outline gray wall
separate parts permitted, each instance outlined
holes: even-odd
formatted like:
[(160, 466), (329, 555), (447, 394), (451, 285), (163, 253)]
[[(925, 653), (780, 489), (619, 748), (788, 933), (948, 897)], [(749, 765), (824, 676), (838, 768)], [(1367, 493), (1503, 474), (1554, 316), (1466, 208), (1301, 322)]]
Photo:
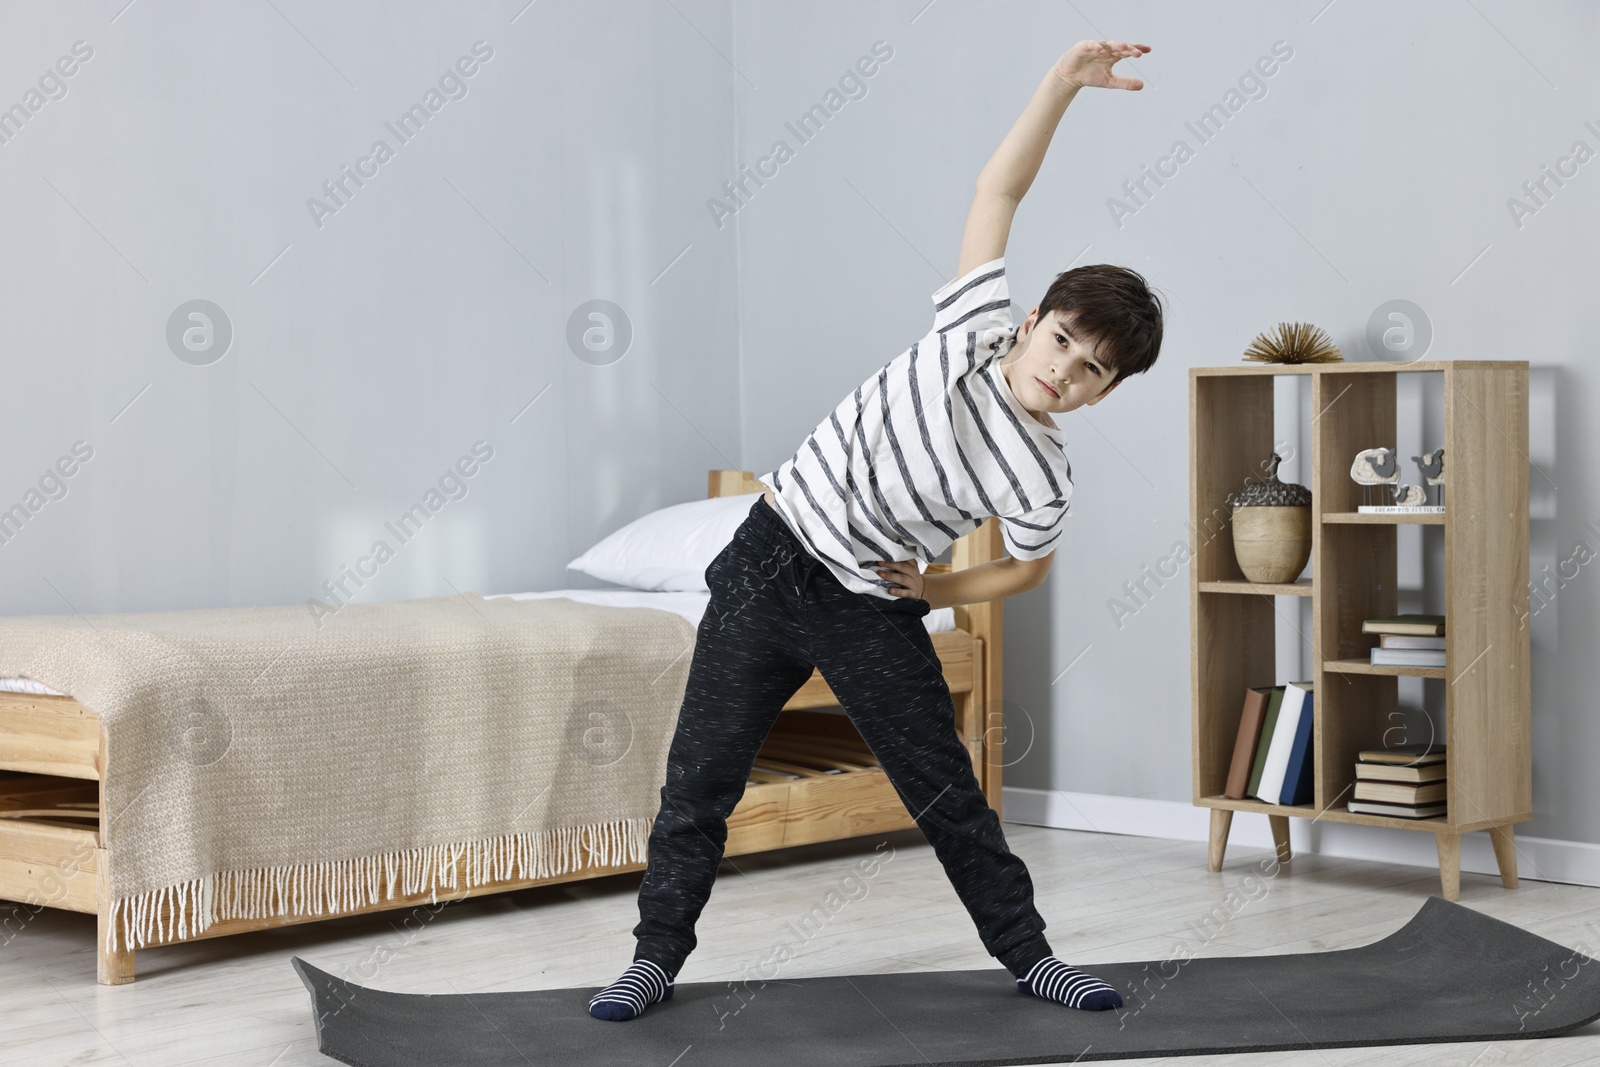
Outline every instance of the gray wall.
[[(1585, 163), (1536, 213), (1514, 220), (1506, 201), (1582, 141), (1600, 153), (1600, 78), (1588, 56), (1597, 38), (1597, 9), (1580, 3), (1304, 3), (908, 3), (736, 4), (739, 61), (757, 85), (739, 84), (737, 158), (751, 163), (877, 39), (891, 44), (895, 57), (739, 213), (745, 460), (759, 471), (781, 462), (840, 397), (928, 328), (931, 290), (953, 275), (973, 181), (1055, 58), (1079, 38), (1120, 37), (1154, 46), (1135, 66), (1148, 83), (1142, 93), (1080, 92), (1017, 219), (1008, 254), (1017, 317), (1034, 306), (1055, 273), (1076, 262), (1112, 261), (1139, 269), (1172, 300), (1167, 339), (1159, 365), (1098, 406), (1062, 417), (1077, 483), (1073, 519), (1047, 585), (1006, 605), (1007, 785), (1187, 802), (1191, 796), (1187, 569), (1139, 603), (1123, 590), (1187, 540), (1187, 367), (1235, 363), (1254, 335), (1280, 321), (1314, 321), (1330, 331), (1348, 359), (1374, 359), (1364, 340), (1369, 316), (1392, 298), (1418, 303), (1433, 326), (1429, 358), (1528, 358), (1532, 372), (1532, 571), (1570, 559), (1579, 540), (1600, 556), (1600, 473), (1587, 402), (1600, 384), (1594, 353), (1600, 160)], [(1590, 770), (1600, 743), (1591, 697), (1600, 684), (1594, 648), (1600, 567), (1566, 565), (1564, 586), (1533, 614), (1535, 819), (1518, 833), (1600, 843), (1600, 791)], [(1442, 536), (1416, 527), (1402, 532), (1402, 610), (1442, 610)], [(1188, 129), (1281, 40), (1292, 51), (1204, 144)], [(1279, 434), (1298, 454), (1282, 474), (1309, 485), (1309, 397), (1280, 382)], [(1295, 599), (1280, 599), (1280, 679), (1309, 677), (1311, 617)], [(1438, 382), (1403, 387), (1404, 446), (1440, 443)], [(1194, 154), (1139, 204), (1121, 191), (1183, 139)], [(1439, 713), (1443, 694), (1407, 679), (1401, 699), (1419, 717)], [(1137, 610), (1115, 618), (1113, 598)]]
[[(1019, 316), (1069, 263), (1107, 260), (1140, 268), (1172, 301), (1163, 360), (1102, 405), (1064, 417), (1077, 481), (1073, 522), (1048, 584), (1007, 606), (1008, 785), (1187, 801), (1190, 795), (1187, 572), (1118, 621), (1108, 603), (1187, 538), (1186, 367), (1234, 362), (1254, 334), (1280, 320), (1314, 320), (1359, 359), (1370, 315), (1392, 298), (1415, 301), (1432, 323), (1430, 358), (1527, 358), (1533, 363), (1533, 567), (1553, 574), (1530, 622), (1535, 649), (1535, 835), (1600, 843), (1593, 645), (1600, 588), (1578, 542), (1600, 553), (1600, 499), (1591, 419), (1600, 162), (1586, 162), (1533, 213), (1514, 218), (1507, 201), (1582, 142), (1600, 152), (1595, 9), (1576, 3), (1284, 3), (654, 2), (495, 4), (113, 4), (12, 7), (0, 17), (0, 106), (16, 102), (80, 39), (95, 53), (0, 146), (8, 400), (0, 460), (0, 507), (20, 502), (80, 439), (95, 451), (0, 549), (0, 611), (17, 615), (305, 602), (385, 540), (395, 553), (355, 595), (364, 600), (593, 584), (563, 568), (586, 545), (649, 509), (702, 495), (707, 467), (772, 468), (854, 386), (927, 328), (930, 292), (953, 274), (972, 182), (1052, 61), (1078, 38), (1114, 36), (1151, 43), (1144, 93), (1081, 93), (1020, 212), (1008, 255)], [(235, 332), (227, 354), (203, 367), (180, 361), (167, 341), (168, 318), (195, 298), (220, 305)], [(385, 130), (480, 39), (495, 52), (408, 144)], [(387, 529), (481, 439), (495, 454), (404, 544)], [(577, 357), (568, 322), (589, 300), (611, 300), (632, 324), (630, 348)], [(1204, 145), (1187, 128), (1281, 40), (1294, 51)], [(1404, 607), (1425, 611), (1438, 597), (1442, 539), (1403, 532)], [(319, 228), (305, 203), (383, 137), (395, 154)], [(709, 203), (782, 138), (793, 153), (732, 212)], [(1194, 155), (1142, 204), (1120, 191), (1182, 138)], [(1303, 677), (1309, 618), (1282, 603), (1282, 674)], [(1306, 452), (1307, 400), (1282, 383), (1279, 436)], [(1438, 436), (1438, 406), (1421, 387), (1402, 396), (1419, 445)], [(785, 127), (837, 88), (842, 105), (805, 144)], [(894, 53), (858, 84), (839, 81), (880, 40)], [(1422, 715), (1438, 695), (1403, 690)]]
[[(3, 280), (8, 402), (0, 464), (0, 507), (17, 502), (80, 439), (94, 454), (0, 549), (0, 609), (9, 613), (104, 612), (306, 601), (360, 562), (375, 577), (344, 589), (364, 600), (581, 585), (564, 565), (595, 540), (643, 511), (705, 493), (705, 472), (738, 453), (735, 243), (705, 225), (702, 200), (724, 173), (732, 147), (731, 16), (726, 2), (495, 5), (279, 3), (14, 6), (0, 18), (0, 106), (12, 103), (80, 39), (93, 55), (0, 146), (0, 188), (8, 205)], [(196, 297), (218, 304), (234, 327), (231, 348), (205, 367), (179, 361), (165, 336), (173, 310)], [(633, 327), (630, 349), (580, 361), (567, 345), (568, 316), (592, 298), (619, 304)], [(382, 139), (393, 152), (335, 214), (316, 219), (306, 203)], [(494, 55), (446, 85), (422, 129), (404, 143), (389, 128), (482, 40)], [(444, 479), (434, 510), (404, 542), (386, 529)], [(447, 472), (481, 440), (494, 457), (458, 483)], [(394, 555), (380, 564), (370, 551), (382, 539)]]

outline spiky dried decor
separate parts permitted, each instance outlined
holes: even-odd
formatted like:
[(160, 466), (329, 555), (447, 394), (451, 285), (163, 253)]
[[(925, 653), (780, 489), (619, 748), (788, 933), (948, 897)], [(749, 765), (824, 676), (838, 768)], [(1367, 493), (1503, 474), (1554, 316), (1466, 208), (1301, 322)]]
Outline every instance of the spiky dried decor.
[(1270, 363), (1293, 364), (1341, 362), (1343, 356), (1328, 334), (1322, 328), (1310, 323), (1279, 323), (1275, 329), (1259, 334), (1245, 351), (1244, 360)]

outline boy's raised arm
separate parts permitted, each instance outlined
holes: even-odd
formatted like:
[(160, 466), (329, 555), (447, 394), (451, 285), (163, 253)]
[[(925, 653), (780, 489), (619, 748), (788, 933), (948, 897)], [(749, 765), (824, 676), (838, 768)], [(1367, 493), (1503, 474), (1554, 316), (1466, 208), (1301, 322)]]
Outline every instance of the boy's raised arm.
[(963, 235), (957, 277), (986, 262), (1003, 256), (1016, 207), (1031, 185), (1063, 113), (1081, 87), (1098, 87), (1137, 90), (1143, 88), (1143, 80), (1118, 76), (1110, 71), (1116, 61), (1152, 51), (1149, 46), (1116, 41), (1081, 41), (1065, 53), (1048, 72), (1031, 99), (977, 179), (975, 193)]

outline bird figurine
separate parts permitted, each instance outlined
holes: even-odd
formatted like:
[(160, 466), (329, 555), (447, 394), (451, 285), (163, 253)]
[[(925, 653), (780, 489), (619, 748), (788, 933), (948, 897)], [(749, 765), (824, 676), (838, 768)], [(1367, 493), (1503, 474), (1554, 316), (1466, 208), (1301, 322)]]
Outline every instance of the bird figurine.
[(1427, 485), (1438, 487), (1436, 503), (1441, 506), (1444, 504), (1444, 494), (1445, 478), (1443, 464), (1444, 448), (1440, 447), (1421, 456), (1411, 457), (1417, 464)]
[(1399, 479), (1396, 451), (1388, 448), (1364, 449), (1356, 455), (1350, 470), (1350, 477), (1363, 487), (1362, 505), (1373, 505), (1373, 487), (1383, 485), (1391, 487), (1387, 498), (1392, 502), (1395, 487)]

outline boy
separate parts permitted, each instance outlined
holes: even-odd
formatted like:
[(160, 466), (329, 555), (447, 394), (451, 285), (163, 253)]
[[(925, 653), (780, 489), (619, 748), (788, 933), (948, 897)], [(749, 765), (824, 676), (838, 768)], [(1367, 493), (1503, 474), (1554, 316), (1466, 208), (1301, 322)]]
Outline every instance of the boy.
[[(1003, 256), (1014, 210), (1033, 180), (1061, 115), (1082, 86), (1140, 90), (1143, 82), (1111, 73), (1114, 62), (1150, 51), (1146, 45), (1085, 41), (1059, 59), (978, 179), (961, 247), (958, 277), (935, 292), (934, 330), (847, 396), (783, 465), (759, 479), (768, 489), (705, 574), (712, 599), (701, 622), (641, 885), (634, 963), (589, 1002), (592, 1016), (623, 1021), (672, 996), (674, 977), (697, 942), (693, 928), (710, 893), (727, 838), (726, 818), (740, 799), (756, 754), (781, 708), (817, 668), (929, 841), (988, 949), (1016, 978), (1019, 992), (1094, 1011), (1123, 1004), (1114, 988), (1052, 955), (1024, 861), (1011, 853), (955, 731), (953, 703), (923, 620), (932, 608), (995, 599), (1031, 590), (1046, 579), (1072, 489), (1061, 431), (1048, 415), (1103, 401), (1121, 380), (1154, 364), (1162, 336), (1162, 306), (1135, 272), (1099, 264), (1064, 272), (1019, 327), (1012, 327)], [(998, 516), (1009, 557), (957, 572), (925, 576), (921, 568), (992, 515)]]

